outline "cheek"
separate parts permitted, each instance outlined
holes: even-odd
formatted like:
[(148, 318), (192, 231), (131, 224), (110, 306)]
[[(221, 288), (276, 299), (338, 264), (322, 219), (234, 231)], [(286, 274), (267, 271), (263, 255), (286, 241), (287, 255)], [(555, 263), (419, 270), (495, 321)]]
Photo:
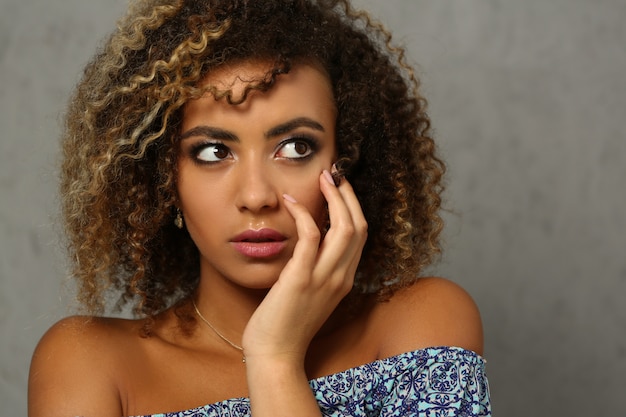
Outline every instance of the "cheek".
[[(195, 174), (197, 173), (190, 169), (189, 165), (180, 164), (177, 188), (179, 200), (179, 204), (183, 212), (186, 227), (194, 239), (200, 234), (206, 232), (207, 224), (214, 226), (211, 222), (212, 219), (219, 219), (226, 211), (226, 192), (225, 187), (220, 186), (219, 182), (207, 180), (204, 176)], [(216, 222), (216, 224), (223, 224), (223, 218)]]
[(319, 186), (319, 178), (316, 174), (306, 181), (302, 181), (297, 188), (293, 188), (292, 192), (287, 193), (291, 195), (301, 204), (305, 206), (319, 227), (322, 228), (326, 224), (328, 215), (326, 202)]
[(327, 206), (325, 200), (323, 196), (320, 192), (317, 199), (311, 202), (307, 207), (313, 218), (320, 229), (324, 227), (328, 220), (328, 211)]

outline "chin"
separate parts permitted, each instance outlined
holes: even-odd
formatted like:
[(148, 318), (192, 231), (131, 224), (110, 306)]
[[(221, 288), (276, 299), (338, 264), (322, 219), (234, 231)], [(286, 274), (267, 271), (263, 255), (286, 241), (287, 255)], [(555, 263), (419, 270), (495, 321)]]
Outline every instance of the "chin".
[(241, 287), (256, 290), (268, 290), (274, 286), (278, 280), (281, 273), (285, 265), (282, 262), (280, 266), (256, 266), (253, 268), (246, 268), (246, 272), (237, 274), (237, 279), (231, 280)]

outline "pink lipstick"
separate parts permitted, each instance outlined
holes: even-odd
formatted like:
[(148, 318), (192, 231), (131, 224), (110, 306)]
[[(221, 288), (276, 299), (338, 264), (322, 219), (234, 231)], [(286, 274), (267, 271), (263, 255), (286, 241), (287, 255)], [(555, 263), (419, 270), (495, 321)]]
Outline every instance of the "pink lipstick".
[(272, 229), (265, 228), (258, 230), (248, 230), (231, 239), (233, 246), (238, 252), (247, 257), (254, 258), (269, 258), (277, 255), (283, 250), (286, 245), (286, 237), (280, 233)]

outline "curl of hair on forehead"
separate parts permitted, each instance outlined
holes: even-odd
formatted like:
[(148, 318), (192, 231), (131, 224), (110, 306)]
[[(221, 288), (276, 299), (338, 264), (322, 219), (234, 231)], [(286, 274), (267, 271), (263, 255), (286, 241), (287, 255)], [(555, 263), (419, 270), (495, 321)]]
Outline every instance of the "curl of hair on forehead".
[[(283, 59), (276, 63), (267, 65), (269, 69), (262, 76), (249, 79), (239, 75), (235, 76), (231, 87), (238, 82), (245, 84), (243, 90), (235, 97), (232, 88), (221, 88), (209, 83), (201, 83), (202, 87), (200, 89), (203, 95), (208, 93), (216, 100), (225, 100), (231, 105), (238, 105), (244, 103), (252, 91), (266, 92), (272, 88), (280, 75), (289, 73), (292, 67), (291, 60)], [(237, 62), (222, 64), (236, 66)]]

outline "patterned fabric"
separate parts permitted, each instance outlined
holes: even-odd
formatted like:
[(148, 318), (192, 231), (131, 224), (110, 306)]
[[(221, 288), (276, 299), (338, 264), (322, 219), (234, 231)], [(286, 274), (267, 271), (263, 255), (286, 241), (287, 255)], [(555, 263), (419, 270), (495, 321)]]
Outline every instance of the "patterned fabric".
[[(401, 354), (310, 381), (311, 386), (324, 416), (346, 417), (401, 416), (448, 417), (491, 416), (488, 382), (485, 373), (485, 360), (476, 353), (455, 347), (436, 347)], [(236, 398), (185, 411), (143, 417), (250, 417), (249, 402), (248, 398)]]

